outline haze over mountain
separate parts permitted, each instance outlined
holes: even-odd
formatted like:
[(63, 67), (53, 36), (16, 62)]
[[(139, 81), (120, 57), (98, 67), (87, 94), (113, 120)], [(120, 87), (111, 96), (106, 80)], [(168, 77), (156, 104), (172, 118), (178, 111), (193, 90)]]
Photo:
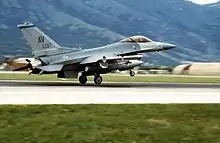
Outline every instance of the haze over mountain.
[(23, 22), (29, 21), (34, 23), (56, 41), (63, 46), (74, 47), (80, 46), (83, 48), (91, 48), (115, 42), (125, 37), (135, 35), (143, 35), (155, 40), (173, 43), (180, 47), (169, 51), (157, 53), (148, 53), (144, 59), (147, 62), (156, 64), (175, 65), (183, 61), (220, 61), (220, 3), (205, 5), (198, 5), (189, 1), (183, 0), (140, 0), (136, 1), (132, 0), (110, 0), (108, 1), (102, 0), (22, 0), (0, 0), (0, 55), (31, 56), (31, 52), (25, 43), (22, 34), (16, 25)]

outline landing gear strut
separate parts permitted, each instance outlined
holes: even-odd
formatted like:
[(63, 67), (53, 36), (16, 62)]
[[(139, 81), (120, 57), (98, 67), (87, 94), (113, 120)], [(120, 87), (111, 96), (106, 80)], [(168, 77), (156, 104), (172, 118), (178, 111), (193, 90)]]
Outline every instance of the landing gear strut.
[(79, 82), (83, 85), (87, 83), (87, 77), (83, 75), (79, 77)]
[(130, 75), (131, 77), (135, 76), (135, 72), (132, 70), (130, 70)]
[(101, 76), (99, 75), (95, 75), (94, 79), (94, 83), (97, 85), (100, 85), (101, 84), (103, 80)]

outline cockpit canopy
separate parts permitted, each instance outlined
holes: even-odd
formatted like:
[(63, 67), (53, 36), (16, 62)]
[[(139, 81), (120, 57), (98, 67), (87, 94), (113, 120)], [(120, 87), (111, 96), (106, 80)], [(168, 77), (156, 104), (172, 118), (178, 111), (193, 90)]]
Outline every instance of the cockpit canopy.
[(152, 40), (144, 36), (134, 36), (127, 38), (120, 41), (121, 42), (128, 42), (139, 43), (143, 43), (152, 42)]

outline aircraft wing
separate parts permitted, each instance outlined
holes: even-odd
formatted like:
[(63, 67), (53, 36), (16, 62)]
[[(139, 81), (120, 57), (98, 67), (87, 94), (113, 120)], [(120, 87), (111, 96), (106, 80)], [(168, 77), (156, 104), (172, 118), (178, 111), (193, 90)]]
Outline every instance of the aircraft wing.
[[(98, 62), (104, 63), (107, 63), (111, 61), (122, 60), (129, 60), (138, 59), (142, 58), (142, 55), (138, 55), (126, 56), (106, 56), (95, 55), (85, 58), (79, 58), (81, 59), (82, 59), (82, 61), (78, 63), (82, 65), (97, 63)], [(69, 62), (64, 62), (66, 63), (54, 64), (45, 66), (41, 66), (35, 67), (42, 70), (43, 71), (52, 72), (57, 71), (61, 71), (61, 69)], [(80, 61), (79, 59), (77, 60)], [(73, 61), (72, 59), (71, 61)], [(77, 63), (76, 61), (75, 63)]]

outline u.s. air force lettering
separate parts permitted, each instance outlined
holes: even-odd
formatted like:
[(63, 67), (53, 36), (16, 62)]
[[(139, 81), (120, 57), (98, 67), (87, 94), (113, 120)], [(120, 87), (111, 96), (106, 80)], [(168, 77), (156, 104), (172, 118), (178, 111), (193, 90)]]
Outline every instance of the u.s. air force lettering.
[(41, 44), (43, 49), (48, 48), (49, 48), (53, 45), (50, 43), (45, 43), (45, 42), (44, 38), (45, 40), (44, 36), (39, 36), (38, 39), (38, 43)]

